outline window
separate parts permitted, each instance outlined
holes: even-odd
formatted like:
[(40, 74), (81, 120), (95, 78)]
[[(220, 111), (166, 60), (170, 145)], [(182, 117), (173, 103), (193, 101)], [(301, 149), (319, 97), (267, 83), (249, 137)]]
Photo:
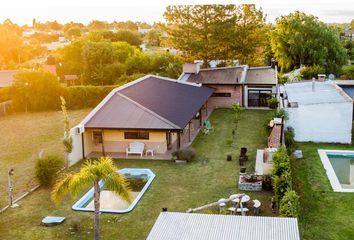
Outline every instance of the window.
[(102, 132), (100, 131), (93, 131), (93, 138), (94, 144), (97, 144), (102, 143), (103, 138), (102, 136)]
[(127, 139), (141, 139), (148, 140), (149, 138), (149, 132), (141, 131), (137, 131), (139, 132), (124, 132), (124, 138)]
[(219, 92), (215, 92), (217, 93), (213, 93), (212, 96), (213, 97), (231, 97), (231, 93)]

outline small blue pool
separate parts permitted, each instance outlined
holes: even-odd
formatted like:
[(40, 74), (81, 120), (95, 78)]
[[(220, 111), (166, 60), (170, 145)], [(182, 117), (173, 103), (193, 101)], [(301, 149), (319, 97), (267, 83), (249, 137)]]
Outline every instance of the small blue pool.
[[(132, 211), (152, 182), (156, 175), (149, 169), (135, 168), (125, 168), (118, 171), (123, 174), (124, 174), (127, 179), (132, 190), (131, 195), (132, 193), (133, 200), (131, 204), (128, 203), (112, 192), (105, 189), (105, 183), (102, 179), (99, 184), (101, 189), (100, 204), (101, 208), (100, 211), (107, 213), (126, 213)], [(82, 211), (94, 211), (93, 199), (94, 189), (95, 188), (91, 188), (86, 194), (75, 203), (72, 207), (73, 210)]]
[(323, 150), (319, 149), (318, 151), (323, 165), (326, 171), (326, 173), (334, 191), (337, 192), (354, 192), (354, 151), (342, 150)]

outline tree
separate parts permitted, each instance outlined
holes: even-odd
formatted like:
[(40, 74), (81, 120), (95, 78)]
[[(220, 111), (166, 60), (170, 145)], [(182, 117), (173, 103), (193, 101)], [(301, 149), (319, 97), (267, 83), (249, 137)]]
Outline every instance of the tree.
[(25, 71), (19, 72), (15, 75), (14, 87), (16, 94), (13, 94), (12, 98), (13, 102), (13, 107), (17, 110), (23, 110), (25, 109), (37, 111), (42, 110), (55, 110), (59, 108), (60, 104), (58, 100), (62, 92), (62, 88), (58, 81), (54, 75), (48, 72), (38, 71)]
[(189, 61), (198, 59), (203, 61), (205, 68), (209, 61), (214, 59), (227, 60), (232, 60), (239, 59), (243, 62), (252, 65), (260, 65), (263, 61), (263, 54), (266, 40), (264, 32), (265, 18), (262, 11), (256, 8), (255, 5), (250, 4), (248, 5), (197, 5), (167, 6), (164, 16), (167, 22), (167, 31), (174, 47), (182, 51), (186, 60)]
[(318, 76), (318, 74), (322, 74), (326, 71), (325, 70), (323, 67), (316, 65), (311, 66), (305, 67), (300, 70), (300, 74), (303, 78), (303, 79), (307, 80), (311, 80), (313, 78), (317, 78)]
[(146, 37), (147, 43), (150, 46), (160, 46), (160, 44), (161, 32), (157, 30), (152, 30), (148, 32), (145, 37)]
[(114, 80), (111, 74), (108, 70), (115, 61), (116, 57), (114, 53), (114, 50), (111, 43), (107, 42), (95, 42), (89, 41), (85, 43), (82, 49), (82, 55), (84, 66), (83, 76), (86, 83), (94, 85), (110, 85), (114, 83)]
[(238, 124), (241, 118), (241, 115), (244, 110), (244, 108), (238, 103), (234, 103), (231, 105), (231, 109), (233, 113), (234, 126), (234, 130), (233, 133), (237, 131)]
[(92, 20), (88, 25), (88, 28), (91, 30), (103, 30), (107, 29), (108, 26), (107, 22), (103, 21), (96, 20)]
[(66, 162), (67, 168), (69, 165), (69, 160), (68, 155), (72, 152), (73, 148), (73, 140), (70, 134), (70, 120), (67, 111), (65, 98), (61, 96), (60, 95), (62, 114), (63, 112), (64, 132), (64, 136), (62, 142), (64, 146), (64, 149), (67, 155), (66, 158)]
[(274, 55), (280, 66), (282, 71), (286, 71), (302, 65), (318, 65), (324, 67), (327, 73), (337, 73), (346, 62), (346, 53), (340, 42), (339, 36), (334, 30), (319, 20), (314, 16), (297, 11), (286, 16), (282, 16), (276, 19), (276, 26), (271, 35), (271, 44)]
[(350, 29), (353, 30), (354, 30), (354, 20), (353, 18), (350, 24)]
[(23, 43), (22, 39), (15, 30), (10, 30), (8, 26), (0, 25), (0, 37), (1, 35), (0, 42), (0, 65), (4, 66), (8, 65), (12, 63), (20, 63), (22, 62), (21, 49), (23, 47)]
[(94, 236), (95, 240), (100, 239), (99, 223), (100, 224), (99, 218), (100, 214), (100, 195), (101, 189), (98, 182), (102, 179), (105, 183), (105, 188), (108, 190), (113, 192), (118, 195), (124, 200), (128, 201), (130, 203), (132, 199), (128, 182), (123, 174), (118, 173), (111, 158), (107, 157), (102, 157), (99, 159), (94, 161), (88, 160), (80, 170), (81, 171), (75, 174), (71, 173), (67, 174), (64, 178), (56, 182), (51, 195), (53, 201), (57, 204), (61, 202), (63, 197), (68, 193), (75, 196), (79, 193), (80, 190), (90, 185), (94, 185)]

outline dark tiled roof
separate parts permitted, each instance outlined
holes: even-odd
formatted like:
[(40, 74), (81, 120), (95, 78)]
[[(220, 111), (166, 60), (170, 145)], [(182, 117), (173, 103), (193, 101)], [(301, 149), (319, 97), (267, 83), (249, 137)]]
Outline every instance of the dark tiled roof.
[(275, 71), (273, 68), (269, 67), (257, 67), (255, 68), (249, 68), (247, 72), (246, 83), (247, 84), (276, 84)]
[(236, 84), (240, 83), (241, 77), (243, 71), (243, 67), (225, 67), (225, 68), (203, 69), (200, 70), (198, 74), (191, 74), (187, 81), (190, 82), (206, 84)]
[(12, 86), (14, 78), (14, 76), (17, 72), (17, 70), (3, 70), (1, 71), (0, 72), (0, 87), (7, 87)]
[(192, 86), (194, 85), (158, 78), (160, 77), (150, 76), (145, 79), (136, 83), (118, 90), (85, 125), (85, 127), (96, 128), (113, 128), (158, 129), (183, 129), (212, 94), (213, 89), (206, 87)]
[(354, 85), (339, 85), (347, 95), (349, 95), (354, 101)]
[(127, 129), (134, 128), (137, 126), (142, 129), (172, 129), (176, 127), (171, 124), (158, 117), (150, 111), (136, 104), (130, 100), (118, 93), (116, 93), (110, 99), (85, 125), (85, 127), (90, 128), (118, 128), (116, 127)]

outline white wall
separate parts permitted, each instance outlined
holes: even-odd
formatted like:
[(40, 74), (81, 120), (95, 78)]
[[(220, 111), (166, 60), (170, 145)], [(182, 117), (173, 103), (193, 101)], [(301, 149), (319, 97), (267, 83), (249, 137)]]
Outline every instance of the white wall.
[(82, 159), (82, 139), (81, 134), (78, 133), (77, 127), (78, 126), (74, 127), (70, 130), (70, 134), (73, 140), (73, 149), (72, 153), (70, 153), (68, 157), (69, 159), (69, 165), (71, 166), (78, 162), (78, 161)]
[(297, 108), (287, 108), (289, 115), (289, 119), (285, 124), (294, 128), (296, 141), (309, 141), (318, 142), (341, 143), (351, 143), (352, 117), (353, 105), (350, 101), (345, 103), (329, 103), (323, 104), (301, 105)]

